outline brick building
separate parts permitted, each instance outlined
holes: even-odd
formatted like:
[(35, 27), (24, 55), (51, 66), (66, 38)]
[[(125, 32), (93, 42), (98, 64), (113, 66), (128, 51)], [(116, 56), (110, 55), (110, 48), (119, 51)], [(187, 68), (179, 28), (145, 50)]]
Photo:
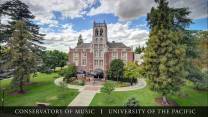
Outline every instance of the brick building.
[(78, 46), (73, 49), (71, 47), (69, 50), (68, 56), (69, 54), (68, 63), (71, 64), (75, 64), (77, 67), (78, 71), (92, 72), (97, 69), (99, 69), (103, 70), (105, 76), (106, 71), (109, 69), (111, 61), (114, 59), (119, 59), (123, 60), (124, 63), (127, 63), (129, 61), (134, 61), (133, 58), (134, 58), (134, 54), (131, 48), (129, 47), (128, 47), (122, 43), (112, 42), (108, 42), (107, 30), (107, 26), (105, 22), (103, 23), (98, 23), (94, 22), (93, 27), (93, 34), (91, 43), (84, 43), (77, 45)]

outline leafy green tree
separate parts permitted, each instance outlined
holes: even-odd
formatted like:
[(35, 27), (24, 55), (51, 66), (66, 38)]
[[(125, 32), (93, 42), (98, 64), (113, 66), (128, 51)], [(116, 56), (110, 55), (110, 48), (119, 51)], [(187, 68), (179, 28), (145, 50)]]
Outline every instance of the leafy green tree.
[(106, 82), (102, 88), (101, 87), (101, 92), (104, 93), (108, 94), (106, 95), (111, 95), (112, 92), (115, 88), (114, 84), (111, 82)]
[(54, 51), (47, 51), (42, 54), (43, 64), (44, 62), (43, 67), (43, 68), (50, 69), (54, 69), (54, 72), (56, 67), (61, 67), (61, 68), (65, 66), (67, 61), (67, 54), (63, 52), (61, 52), (57, 50), (52, 50)]
[(61, 69), (66, 65), (67, 61), (67, 54), (63, 52), (59, 52), (58, 54), (59, 64), (58, 62), (58, 67), (61, 67)]
[(131, 107), (136, 107), (140, 106), (138, 99), (137, 101), (134, 97), (127, 100), (129, 101), (125, 104), (124, 105), (124, 106)]
[(12, 80), (12, 86), (15, 87), (19, 86), (19, 93), (24, 93), (23, 87), (25, 80), (29, 79), (30, 75), (32, 72), (31, 66), (33, 66), (32, 69), (36, 64), (36, 54), (31, 52), (31, 48), (32, 48), (30, 44), (31, 36), (32, 36), (29, 31), (28, 31), (25, 23), (23, 22), (25, 21), (17, 21), (14, 27), (15, 30), (13, 31), (12, 36), (8, 43), (10, 49), (11, 59), (7, 64), (8, 66), (9, 67), (14, 69), (14, 77)]
[(133, 80), (141, 77), (143, 73), (143, 70), (141, 66), (139, 66), (133, 62), (128, 62), (126, 66), (124, 68), (124, 74), (125, 78), (130, 78), (131, 80), (131, 86), (133, 84)]
[(144, 51), (144, 47), (139, 47), (141, 46), (137, 47), (136, 46), (135, 53), (136, 54), (140, 54)]
[(66, 79), (68, 83), (69, 81), (72, 77), (76, 76), (76, 66), (71, 64), (69, 65), (68, 66), (68, 67), (62, 70), (60, 74), (61, 75), (65, 78), (63, 79)]
[(118, 59), (114, 59), (114, 61), (113, 59), (110, 65), (109, 71), (108, 72), (108, 76), (112, 78), (116, 78), (118, 82), (119, 77), (120, 78), (123, 78), (124, 74), (124, 64), (122, 60)]
[(128, 62), (126, 66), (124, 68), (124, 76), (127, 78), (139, 78), (141, 75), (141, 70), (139, 66), (133, 62)]
[(182, 43), (184, 27), (188, 25), (191, 20), (187, 18), (187, 14), (191, 13), (184, 8), (179, 8), (175, 9), (168, 6), (168, 2), (165, 0), (154, 0), (158, 4), (156, 8), (152, 8), (150, 13), (148, 13), (147, 18), (151, 30), (145, 51), (144, 58), (144, 63), (145, 75), (150, 79), (150, 83), (151, 89), (158, 92), (162, 94), (163, 98), (163, 104), (168, 105), (166, 97), (168, 94), (173, 93), (179, 90), (182, 84), (182, 78), (185, 78), (187, 74), (184, 67), (186, 52), (185, 45)]
[(77, 45), (81, 45), (83, 42), (82, 35), (80, 33), (78, 40)]
[(114, 98), (111, 94), (115, 89), (115, 87), (114, 83), (110, 82), (107, 81), (101, 89), (101, 92), (105, 94), (106, 94), (107, 97), (105, 98), (107, 99), (106, 102), (107, 104), (111, 104), (113, 102)]
[(198, 56), (194, 61), (193, 59), (194, 64), (195, 62), (197, 66), (203, 69), (207, 69), (207, 72), (208, 70), (208, 68), (207, 68), (208, 64), (208, 58), (207, 60), (208, 56), (208, 53), (207, 55), (208, 49), (208, 31), (201, 31), (197, 33), (196, 36), (197, 39), (196, 39), (198, 43), (197, 44), (196, 48), (195, 49), (197, 48), (198, 50)]

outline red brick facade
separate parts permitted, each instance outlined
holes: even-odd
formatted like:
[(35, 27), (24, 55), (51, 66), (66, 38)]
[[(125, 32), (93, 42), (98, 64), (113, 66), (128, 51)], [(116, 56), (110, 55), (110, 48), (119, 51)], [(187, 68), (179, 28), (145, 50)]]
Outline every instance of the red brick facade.
[(95, 23), (94, 21), (93, 32), (92, 43), (82, 43), (81, 45), (77, 45), (77, 47), (73, 49), (71, 48), (69, 49), (68, 58), (68, 64), (75, 64), (77, 67), (78, 71), (82, 71), (91, 72), (95, 70), (96, 69), (102, 69), (105, 74), (108, 69), (109, 69), (111, 61), (114, 59), (120, 59), (124, 61), (124, 63), (126, 63), (130, 61), (134, 61), (134, 53), (133, 53), (131, 48), (128, 47), (122, 43), (111, 42), (108, 42), (107, 33), (107, 25), (104, 23)]

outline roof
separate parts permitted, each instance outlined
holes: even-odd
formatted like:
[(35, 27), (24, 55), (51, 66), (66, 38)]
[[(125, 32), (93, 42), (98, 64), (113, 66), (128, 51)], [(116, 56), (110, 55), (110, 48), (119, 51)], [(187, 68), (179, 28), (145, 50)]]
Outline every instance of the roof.
[(107, 44), (109, 48), (130, 48), (126, 46), (126, 45), (122, 43), (112, 42), (113, 43), (108, 42), (108, 44)]
[(77, 45), (76, 49), (77, 48), (90, 48), (91, 44), (92, 43), (82, 43), (81, 45)]
[[(109, 48), (130, 48), (128, 47), (124, 44), (123, 43), (111, 42), (113, 43), (108, 42), (107, 44)], [(76, 49), (77, 48), (90, 48), (91, 47), (91, 43), (82, 43), (81, 45), (77, 45)]]

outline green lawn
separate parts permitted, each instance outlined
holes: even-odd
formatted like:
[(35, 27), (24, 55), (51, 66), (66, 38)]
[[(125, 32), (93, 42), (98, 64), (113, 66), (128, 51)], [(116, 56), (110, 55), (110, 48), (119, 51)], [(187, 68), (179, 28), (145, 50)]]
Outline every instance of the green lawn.
[[(146, 88), (133, 91), (117, 92), (113, 92), (112, 95), (113, 100), (111, 102), (108, 100), (106, 99), (110, 98), (105, 95), (107, 94), (102, 93), (98, 93), (93, 99), (90, 105), (91, 106), (122, 106), (126, 103), (129, 98), (134, 97), (139, 101), (140, 105), (145, 106), (157, 106), (157, 104), (155, 102), (155, 98), (159, 97), (161, 96), (157, 93), (150, 90), (149, 87), (146, 87)], [(191, 81), (186, 81), (186, 85), (183, 86), (181, 90), (181, 92), (185, 92), (187, 95), (187, 97), (186, 98), (182, 98), (176, 95), (173, 95), (169, 96), (169, 98), (175, 101), (181, 106), (208, 106), (208, 92), (197, 91), (193, 89), (193, 83), (189, 82)]]
[(6, 93), (7, 91), (5, 98), (5, 105), (8, 106), (30, 106), (34, 105), (38, 102), (50, 103), (50, 105), (62, 106), (66, 106), (75, 98), (78, 93), (78, 90), (70, 89), (64, 89), (55, 85), (54, 82), (55, 78), (59, 76), (58, 75), (57, 73), (46, 74), (42, 73), (38, 73), (38, 74), (36, 78), (31, 78), (31, 80), (33, 83), (33, 84), (29, 86), (25, 86), (25, 88), (27, 92), (26, 94), (20, 94), (13, 96), (9, 93), (9, 84), (11, 80), (4, 80), (0, 81), (0, 82), (1, 87), (7, 88)]

